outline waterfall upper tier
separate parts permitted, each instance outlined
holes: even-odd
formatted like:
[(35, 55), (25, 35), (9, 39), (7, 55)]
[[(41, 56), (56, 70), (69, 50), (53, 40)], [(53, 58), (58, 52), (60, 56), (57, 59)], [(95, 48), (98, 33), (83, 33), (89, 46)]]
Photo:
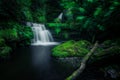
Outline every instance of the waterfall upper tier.
[(47, 30), (44, 24), (31, 23), (29, 22), (26, 24), (29, 26), (33, 26), (31, 27), (33, 32), (34, 38), (32, 40), (32, 45), (55, 45), (59, 43), (55, 42), (54, 41), (54, 40), (52, 36), (52, 35), (49, 30)]
[(60, 16), (59, 14), (58, 19), (62, 20), (63, 14), (64, 13), (60, 13)]

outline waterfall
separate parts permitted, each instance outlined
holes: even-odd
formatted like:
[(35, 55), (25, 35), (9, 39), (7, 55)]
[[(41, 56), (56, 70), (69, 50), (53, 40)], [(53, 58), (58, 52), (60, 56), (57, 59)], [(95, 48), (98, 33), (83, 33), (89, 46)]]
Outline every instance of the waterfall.
[(28, 26), (33, 26), (31, 27), (33, 32), (34, 38), (32, 40), (32, 45), (54, 45), (59, 43), (55, 42), (54, 41), (54, 40), (52, 36), (52, 35), (49, 30), (47, 30), (44, 24), (40, 24), (28, 22), (27, 23)]
[(58, 17), (58, 19), (62, 20), (63, 13), (61, 12)]

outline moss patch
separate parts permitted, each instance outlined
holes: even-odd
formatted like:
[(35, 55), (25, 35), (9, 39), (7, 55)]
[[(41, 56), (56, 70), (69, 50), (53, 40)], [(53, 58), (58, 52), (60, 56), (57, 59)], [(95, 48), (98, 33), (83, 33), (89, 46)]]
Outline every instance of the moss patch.
[[(89, 42), (85, 40), (76, 41), (72, 40), (68, 41), (67, 41), (59, 45), (52, 49), (52, 56), (57, 57), (82, 57), (86, 55), (90, 50), (92, 48), (92, 44)], [(118, 40), (116, 41), (107, 40), (105, 41), (99, 45), (95, 52), (94, 53), (92, 57), (94, 60), (99, 60), (103, 58), (115, 55), (119, 55), (120, 51), (120, 46), (118, 45), (119, 41)]]
[(66, 42), (65, 42), (59, 45), (54, 48), (53, 48), (52, 52), (53, 50), (52, 56), (57, 57), (66, 57), (77, 56), (82, 57), (88, 53), (89, 51), (88, 45), (89, 47), (91, 44), (91, 43), (85, 40), (81, 40), (76, 42), (77, 41), (71, 40)]

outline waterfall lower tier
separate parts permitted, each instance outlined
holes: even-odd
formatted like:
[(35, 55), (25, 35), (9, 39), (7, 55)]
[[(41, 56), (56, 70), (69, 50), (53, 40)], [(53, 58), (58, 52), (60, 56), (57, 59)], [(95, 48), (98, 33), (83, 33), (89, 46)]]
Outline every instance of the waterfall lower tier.
[(30, 23), (29, 21), (27, 24), (28, 26), (32, 26), (32, 29), (34, 37), (32, 40), (32, 45), (55, 45), (59, 43), (55, 42), (54, 41), (54, 40), (50, 32), (48, 32), (50, 31), (46, 29), (44, 24)]

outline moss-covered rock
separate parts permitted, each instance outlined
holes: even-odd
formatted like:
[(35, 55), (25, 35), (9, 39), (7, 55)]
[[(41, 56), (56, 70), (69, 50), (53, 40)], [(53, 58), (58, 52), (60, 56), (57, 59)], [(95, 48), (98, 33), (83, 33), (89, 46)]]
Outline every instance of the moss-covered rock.
[[(69, 56), (69, 52), (71, 50), (72, 52), (72, 49), (69, 48), (76, 42), (72, 40), (69, 41), (68, 41), (55, 47), (52, 51), (53, 51), (53, 54), (52, 55), (56, 57), (65, 57)], [(67, 49), (68, 51), (66, 51)]]
[(52, 52), (53, 50), (52, 56), (57, 57), (66, 57), (77, 56), (82, 57), (88, 53), (89, 51), (88, 46), (92, 45), (90, 44), (91, 43), (85, 40), (81, 40), (76, 42), (76, 41), (71, 40), (66, 42), (65, 42), (59, 45), (54, 48), (53, 48)]
[[(89, 42), (85, 40), (81, 40), (76, 42), (76, 41), (71, 40), (66, 42), (65, 42), (59, 45), (54, 48), (53, 48), (52, 52), (53, 50), (52, 56), (57, 57), (75, 57), (73, 56), (81, 57), (85, 56), (90, 50), (92, 46), (93, 45)], [(100, 60), (104, 58), (111, 57), (109, 56), (119, 55), (120, 53), (120, 47), (117, 43), (116, 41), (107, 40), (105, 41), (98, 46), (98, 47), (94, 53), (92, 57), (94, 59), (92, 59), (93, 61)]]

